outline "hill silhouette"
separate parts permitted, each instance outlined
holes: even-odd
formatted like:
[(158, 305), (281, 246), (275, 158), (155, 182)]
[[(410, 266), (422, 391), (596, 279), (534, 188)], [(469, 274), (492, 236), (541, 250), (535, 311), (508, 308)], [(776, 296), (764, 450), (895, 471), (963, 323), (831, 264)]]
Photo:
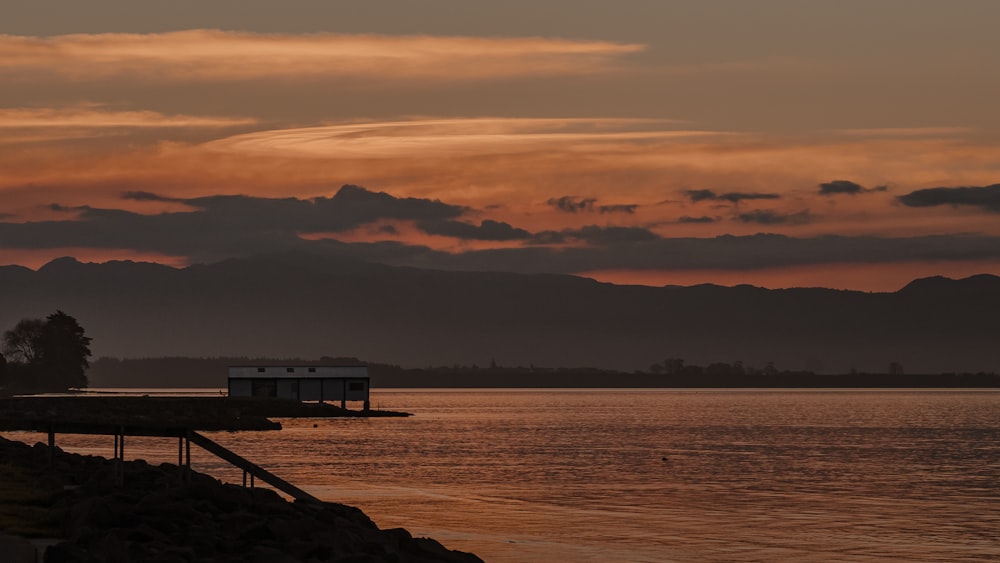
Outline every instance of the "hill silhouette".
[(960, 280), (933, 278), (916, 280), (894, 294), (812, 288), (772, 290), (749, 286), (616, 286), (573, 276), (441, 271), (394, 267), (349, 260), (290, 255), (236, 259), (178, 269), (162, 265), (121, 261), (95, 265), (62, 257), (35, 271), (17, 266), (0, 267), (0, 327), (59, 308), (75, 316), (88, 331), (95, 357), (225, 356), (288, 357), (353, 356), (412, 367), (447, 364), (486, 365), (493, 359), (507, 366), (584, 366), (625, 370), (644, 369), (669, 357), (700, 364), (739, 360), (759, 367), (771, 361), (785, 369), (832, 373), (856, 370), (884, 372), (890, 362), (900, 363), (907, 372), (1000, 371), (1000, 327), (994, 315), (1000, 308), (1000, 277), (984, 275)]

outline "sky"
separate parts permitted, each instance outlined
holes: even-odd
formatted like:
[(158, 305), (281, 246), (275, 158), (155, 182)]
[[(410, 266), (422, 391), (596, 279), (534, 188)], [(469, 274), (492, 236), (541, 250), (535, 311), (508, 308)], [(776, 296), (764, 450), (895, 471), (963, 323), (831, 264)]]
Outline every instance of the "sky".
[(889, 292), (920, 276), (1000, 273), (1000, 39), (1000, 3), (991, 0), (745, 1), (589, 0), (479, 1), (228, 1), (8, 0), (0, 26), (0, 261), (34, 268), (67, 254), (86, 261), (143, 260), (179, 266), (263, 253), (301, 252), (345, 256), (395, 265), (461, 270), (579, 274), (614, 283), (815, 286)]

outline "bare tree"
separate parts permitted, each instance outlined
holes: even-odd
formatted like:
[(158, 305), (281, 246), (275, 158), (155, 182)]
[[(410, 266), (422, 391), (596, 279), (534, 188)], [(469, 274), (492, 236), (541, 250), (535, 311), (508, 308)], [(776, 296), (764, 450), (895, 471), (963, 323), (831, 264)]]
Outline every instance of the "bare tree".
[(33, 364), (38, 360), (42, 347), (42, 342), (45, 330), (46, 322), (41, 319), (23, 319), (16, 324), (14, 328), (5, 332), (3, 338), (3, 353), (11, 362), (22, 364)]

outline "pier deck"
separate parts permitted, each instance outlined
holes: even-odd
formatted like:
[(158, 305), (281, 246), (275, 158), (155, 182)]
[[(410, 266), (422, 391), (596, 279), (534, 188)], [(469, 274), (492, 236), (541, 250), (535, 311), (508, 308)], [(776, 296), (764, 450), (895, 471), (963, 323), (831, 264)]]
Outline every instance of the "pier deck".
[(50, 456), (55, 452), (56, 434), (85, 434), (114, 436), (115, 478), (124, 479), (121, 469), (127, 436), (169, 437), (178, 438), (178, 466), (181, 480), (190, 474), (190, 447), (192, 443), (206, 451), (243, 470), (243, 485), (253, 487), (257, 478), (296, 499), (318, 502), (315, 497), (203, 435), (199, 431), (281, 430), (281, 424), (268, 418), (371, 416), (409, 416), (405, 413), (382, 411), (352, 411), (324, 403), (303, 403), (291, 400), (217, 397), (124, 397), (61, 396), (57, 397), (11, 397), (0, 399), (0, 431), (31, 431), (47, 434)]

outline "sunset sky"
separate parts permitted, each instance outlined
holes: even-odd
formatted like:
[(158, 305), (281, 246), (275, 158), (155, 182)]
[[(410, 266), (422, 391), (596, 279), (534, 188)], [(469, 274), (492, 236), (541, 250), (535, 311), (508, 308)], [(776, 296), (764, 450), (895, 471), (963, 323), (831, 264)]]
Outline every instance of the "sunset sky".
[(62, 255), (86, 260), (135, 259), (181, 265), (270, 252), (311, 252), (428, 268), (581, 274), (614, 283), (809, 286), (892, 291), (916, 277), (1000, 272), (1000, 3), (993, 0), (741, 1), (595, 0), (474, 1), (223, 1), (15, 0), (4, 5), (0, 28), (0, 264), (40, 265)]

